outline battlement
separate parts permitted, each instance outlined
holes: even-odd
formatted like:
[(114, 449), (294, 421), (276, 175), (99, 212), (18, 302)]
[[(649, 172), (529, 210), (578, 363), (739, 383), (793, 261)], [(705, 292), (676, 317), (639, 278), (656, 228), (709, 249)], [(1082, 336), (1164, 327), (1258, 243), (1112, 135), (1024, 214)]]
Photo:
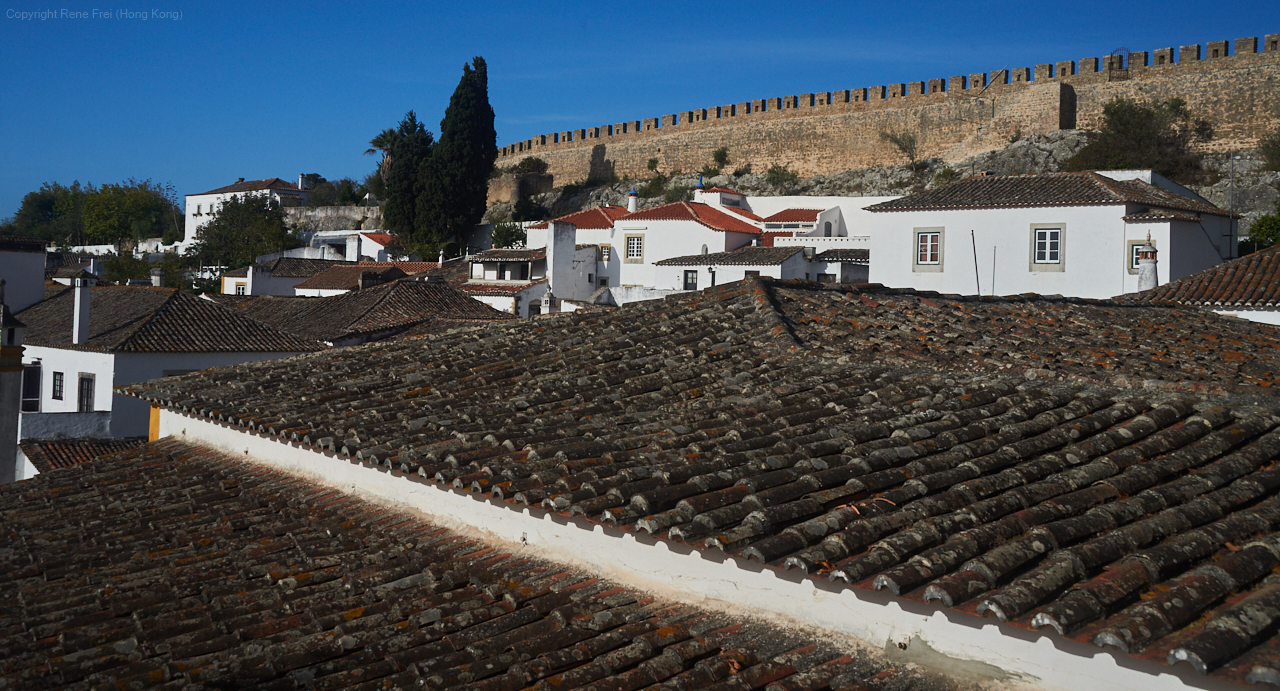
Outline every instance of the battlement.
[(1074, 85), (1142, 78), (1173, 73), (1226, 69), (1276, 61), (1280, 56), (1280, 32), (1264, 35), (1263, 39), (1248, 37), (1179, 47), (1176, 53), (1169, 47), (1120, 55), (1084, 58), (1010, 69), (910, 82), (768, 98), (694, 109), (667, 115), (562, 132), (542, 134), (499, 148), (499, 162), (547, 150), (591, 145), (619, 138), (633, 138), (676, 130), (718, 126), (726, 121), (753, 120), (894, 107), (950, 98), (998, 97), (1010, 91), (1048, 82), (1061, 82)]

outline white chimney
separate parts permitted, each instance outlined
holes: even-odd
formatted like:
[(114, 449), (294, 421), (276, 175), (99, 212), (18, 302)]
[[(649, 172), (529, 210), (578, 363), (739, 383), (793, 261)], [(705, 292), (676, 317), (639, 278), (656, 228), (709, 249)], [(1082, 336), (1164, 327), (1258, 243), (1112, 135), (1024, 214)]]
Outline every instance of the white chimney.
[(1146, 244), (1138, 249), (1138, 291), (1144, 291), (1158, 287), (1157, 260), (1157, 251), (1151, 242), (1150, 233), (1148, 233)]
[(299, 174), (298, 179), (298, 186), (299, 190), (304, 190), (304, 174)]
[(579, 296), (575, 294), (574, 287), (573, 265), (576, 239), (576, 226), (571, 223), (551, 221), (548, 228), (548, 240), (546, 248), (546, 274), (549, 280), (549, 292), (558, 298), (574, 298)]
[(155, 287), (163, 287), (163, 270), (159, 268), (154, 269), (151, 269), (150, 273), (151, 285)]
[(633, 213), (638, 210), (638, 196), (637, 192), (633, 187), (628, 196), (627, 207), (628, 212)]
[(89, 335), (90, 313), (90, 288), (92, 283), (89, 279), (78, 278), (74, 279), (73, 325), (72, 344), (82, 344), (88, 341)]

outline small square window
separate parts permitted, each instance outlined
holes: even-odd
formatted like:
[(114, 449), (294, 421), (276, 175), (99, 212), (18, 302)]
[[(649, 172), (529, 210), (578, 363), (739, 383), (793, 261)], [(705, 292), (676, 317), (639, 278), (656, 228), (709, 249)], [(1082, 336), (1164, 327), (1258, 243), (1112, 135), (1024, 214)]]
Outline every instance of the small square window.
[(940, 263), (941, 234), (936, 232), (922, 232), (917, 234), (917, 264), (926, 265), (935, 265)]
[(1034, 264), (1057, 264), (1061, 262), (1061, 229), (1053, 228), (1040, 228), (1035, 230)]
[(235, 286), (235, 294), (242, 296), (246, 294), (246, 288), (245, 284), (241, 283), (237, 283)]
[(760, 270), (745, 270), (744, 273), (744, 277), (760, 277)]
[(64, 396), (64, 392), (65, 380), (63, 372), (54, 372), (52, 382), (52, 399), (57, 400), (63, 400)]
[(685, 270), (683, 275), (684, 279), (683, 282), (684, 290), (690, 291), (697, 290), (697, 286), (698, 270)]

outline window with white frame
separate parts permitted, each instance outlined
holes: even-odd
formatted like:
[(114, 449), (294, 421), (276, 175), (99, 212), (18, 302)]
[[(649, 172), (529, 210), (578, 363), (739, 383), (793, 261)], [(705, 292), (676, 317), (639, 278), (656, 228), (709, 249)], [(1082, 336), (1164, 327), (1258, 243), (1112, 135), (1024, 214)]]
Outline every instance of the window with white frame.
[(53, 372), (52, 387), (52, 398), (55, 400), (63, 400), (64, 396), (65, 381), (64, 372)]
[(235, 294), (242, 296), (246, 294), (246, 285), (243, 283), (236, 283), (234, 287), (235, 289)]
[(1061, 264), (1062, 229), (1058, 228), (1035, 228), (1034, 234), (1033, 263), (1038, 264)]
[(611, 257), (611, 244), (599, 244), (600, 256), (601, 260), (606, 262), (610, 261)]
[(627, 235), (625, 239), (625, 263), (643, 263), (644, 259), (644, 235)]
[(923, 231), (917, 233), (916, 263), (922, 265), (936, 265), (941, 263), (941, 233)]

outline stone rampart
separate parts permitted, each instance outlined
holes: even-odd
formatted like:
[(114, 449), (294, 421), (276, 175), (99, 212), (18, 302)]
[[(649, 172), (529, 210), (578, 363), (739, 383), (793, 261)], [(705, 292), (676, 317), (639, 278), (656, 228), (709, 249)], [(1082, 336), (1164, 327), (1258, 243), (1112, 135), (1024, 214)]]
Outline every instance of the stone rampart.
[(1197, 116), (1214, 122), (1216, 138), (1209, 149), (1228, 150), (1253, 147), (1260, 136), (1280, 122), (1280, 34), (1268, 34), (1261, 40), (1249, 38), (1141, 52), (1042, 64), (1037, 66), (895, 84), (752, 100), (594, 127), (540, 135), (500, 148), (497, 165), (507, 168), (532, 155), (546, 161), (558, 184), (614, 174), (624, 177), (647, 177), (647, 161), (657, 157), (661, 171), (695, 171), (710, 163), (713, 150), (728, 147), (732, 169), (749, 164), (756, 172), (780, 164), (806, 176), (904, 161), (902, 154), (881, 139), (881, 132), (912, 132), (918, 135), (920, 158), (939, 157), (950, 162), (1003, 147), (1017, 137), (1098, 125), (1104, 103), (1119, 96), (1145, 101), (1176, 96), (1186, 100)]

